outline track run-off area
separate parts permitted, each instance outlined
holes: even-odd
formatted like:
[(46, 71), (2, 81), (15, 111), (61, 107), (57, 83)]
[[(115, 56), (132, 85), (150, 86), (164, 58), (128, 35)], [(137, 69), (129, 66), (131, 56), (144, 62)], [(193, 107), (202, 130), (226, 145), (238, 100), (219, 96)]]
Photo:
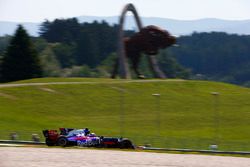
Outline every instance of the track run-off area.
[(238, 157), (221, 156), (207, 155), (183, 154), (155, 153), (150, 152), (134, 151), (128, 151), (100, 149), (88, 149), (84, 148), (80, 149), (68, 148), (56, 148), (22, 147), (0, 147), (0, 167), (42, 167), (46, 166), (50, 167), (77, 167), (81, 166), (88, 167), (105, 167), (116, 166), (133, 167), (137, 166), (148, 167), (160, 166), (165, 167), (250, 167), (250, 158)]

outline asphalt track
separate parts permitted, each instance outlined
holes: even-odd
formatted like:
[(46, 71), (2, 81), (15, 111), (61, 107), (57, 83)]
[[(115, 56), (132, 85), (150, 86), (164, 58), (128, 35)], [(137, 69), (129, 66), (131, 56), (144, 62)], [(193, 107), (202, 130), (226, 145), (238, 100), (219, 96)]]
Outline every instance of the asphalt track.
[(137, 166), (146, 167), (250, 167), (250, 158), (235, 157), (202, 155), (184, 154), (151, 153), (147, 152), (137, 152), (114, 150), (104, 150), (88, 149), (56, 148), (44, 148), (22, 147), (0, 147), (0, 167), (68, 167), (121, 167), (133, 167)]

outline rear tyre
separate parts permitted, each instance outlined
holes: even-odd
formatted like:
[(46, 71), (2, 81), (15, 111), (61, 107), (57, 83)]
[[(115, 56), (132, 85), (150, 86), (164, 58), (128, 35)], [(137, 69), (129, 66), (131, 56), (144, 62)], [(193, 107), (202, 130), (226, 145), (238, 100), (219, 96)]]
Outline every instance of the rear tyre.
[(63, 137), (59, 137), (61, 138), (58, 138), (57, 143), (58, 146), (62, 146), (63, 147), (67, 146), (68, 142), (67, 138)]
[(45, 142), (47, 146), (54, 146), (56, 144), (54, 142), (48, 139), (47, 138)]

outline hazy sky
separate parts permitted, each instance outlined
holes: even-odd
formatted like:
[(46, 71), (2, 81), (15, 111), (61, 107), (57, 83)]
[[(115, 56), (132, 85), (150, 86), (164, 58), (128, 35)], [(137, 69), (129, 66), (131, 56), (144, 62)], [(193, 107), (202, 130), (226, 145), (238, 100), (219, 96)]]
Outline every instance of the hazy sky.
[(133, 3), (137, 8), (139, 15), (149, 17), (156, 17), (169, 18), (183, 20), (188, 20), (204, 18), (215, 18), (237, 20), (250, 19), (250, 0), (0, 0), (0, 21), (32, 22), (40, 22), (45, 20), (43, 19), (65, 18), (84, 15), (93, 16), (111, 16), (120, 15), (123, 6), (128, 3)]

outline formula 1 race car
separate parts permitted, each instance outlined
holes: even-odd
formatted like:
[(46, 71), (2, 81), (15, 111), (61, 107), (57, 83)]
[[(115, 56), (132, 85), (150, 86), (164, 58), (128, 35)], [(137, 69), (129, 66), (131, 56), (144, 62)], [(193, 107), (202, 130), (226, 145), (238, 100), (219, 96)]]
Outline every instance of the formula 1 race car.
[(97, 136), (93, 133), (86, 133), (86, 129), (81, 129), (63, 128), (59, 128), (60, 132), (59, 134), (57, 130), (43, 130), (43, 133), (45, 138), (45, 142), (47, 146), (64, 146), (62, 147), (69, 146), (76, 146), (89, 147), (110, 148), (134, 148), (133, 144), (132, 143), (129, 139), (124, 138), (106, 137), (101, 136)]

